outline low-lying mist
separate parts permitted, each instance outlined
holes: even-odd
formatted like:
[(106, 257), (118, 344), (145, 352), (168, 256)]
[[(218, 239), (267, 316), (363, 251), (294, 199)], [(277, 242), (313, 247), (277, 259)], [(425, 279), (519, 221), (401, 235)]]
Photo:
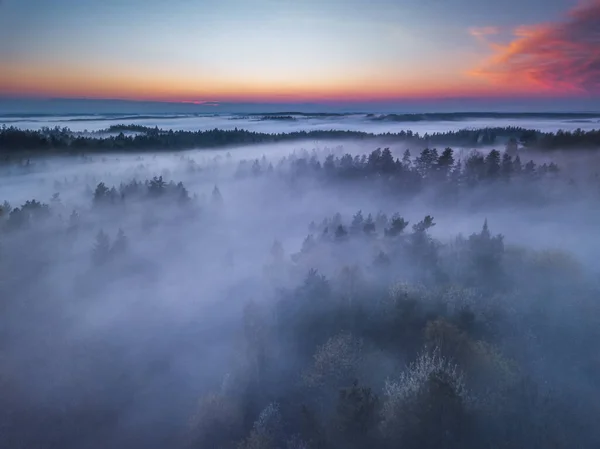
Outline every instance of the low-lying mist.
[(597, 427), (600, 360), (594, 346), (600, 336), (600, 314), (597, 258), (600, 190), (591, 152), (506, 154), (492, 149), (407, 151), (404, 145), (377, 148), (377, 142), (305, 141), (169, 154), (101, 154), (33, 159), (0, 167), (0, 278), (0, 396), (0, 446), (10, 448), (395, 448), (500, 448), (597, 447), (600, 443)]
[(325, 113), (305, 114), (290, 112), (277, 114), (257, 113), (245, 115), (238, 114), (128, 114), (42, 116), (28, 115), (24, 116), (12, 115), (3, 117), (0, 113), (0, 122), (25, 129), (40, 129), (46, 126), (67, 127), (76, 132), (96, 132), (125, 122), (141, 126), (154, 127), (176, 130), (201, 130), (241, 128), (257, 132), (284, 133), (306, 130), (338, 130), (365, 131), (375, 133), (397, 132), (408, 127), (414, 132), (425, 133), (456, 131), (466, 128), (507, 127), (514, 126), (537, 129), (547, 132), (554, 132), (560, 129), (567, 130), (583, 129), (588, 130), (597, 129), (600, 121), (600, 114), (555, 113), (541, 114), (480, 113), (416, 114), (366, 114), (362, 113), (332, 114)]

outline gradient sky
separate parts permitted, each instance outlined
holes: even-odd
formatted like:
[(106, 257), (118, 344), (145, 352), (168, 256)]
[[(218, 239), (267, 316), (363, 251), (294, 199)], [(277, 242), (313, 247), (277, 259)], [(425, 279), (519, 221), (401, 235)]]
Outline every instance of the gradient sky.
[(0, 0), (0, 95), (56, 97), (117, 98), (174, 101), (276, 101), (367, 100), (476, 96), (555, 96), (580, 97), (600, 95), (600, 0), (169, 0)]

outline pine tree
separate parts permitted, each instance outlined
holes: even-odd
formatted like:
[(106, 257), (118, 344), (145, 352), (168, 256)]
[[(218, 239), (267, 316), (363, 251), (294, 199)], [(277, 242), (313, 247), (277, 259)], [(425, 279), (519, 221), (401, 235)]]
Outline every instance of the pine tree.
[(487, 176), (492, 179), (496, 179), (498, 177), (501, 168), (500, 163), (500, 154), (498, 150), (493, 150), (486, 156), (485, 161), (487, 173)]
[(148, 191), (150, 195), (155, 196), (159, 196), (161, 195), (165, 192), (166, 188), (166, 184), (162, 176), (157, 177), (155, 176), (150, 182), (148, 186)]
[(115, 255), (122, 254), (126, 252), (128, 248), (128, 240), (123, 230), (119, 229), (115, 240), (113, 243), (111, 250), (111, 253)]
[(371, 388), (365, 387), (359, 387), (356, 380), (351, 387), (340, 389), (336, 410), (336, 429), (339, 433), (341, 438), (345, 443), (345, 447), (352, 448), (362, 448), (371, 446), (373, 436), (377, 431), (377, 427), (380, 409), (379, 404), (379, 399), (376, 394), (372, 392)]
[(518, 143), (516, 138), (512, 137), (512, 139), (511, 137), (506, 145), (505, 152), (506, 155), (513, 156), (517, 154), (518, 148)]
[(501, 170), (501, 174), (504, 179), (508, 180), (512, 176), (513, 170), (513, 163), (514, 165), (512, 158), (509, 153), (504, 153), (502, 157)]
[(223, 203), (223, 199), (220, 191), (216, 184), (212, 192), (212, 200), (213, 204), (219, 205)]
[(517, 154), (514, 159), (513, 162), (513, 170), (512, 168), (513, 173), (518, 174), (520, 174), (522, 171), (522, 165), (521, 160), (519, 155)]
[(423, 233), (425, 232), (432, 227), (436, 225), (433, 220), (432, 216), (427, 215), (423, 220), (413, 226), (413, 231), (416, 233)]
[(364, 223), (364, 219), (362, 213), (362, 211), (358, 211), (354, 216), (351, 225), (351, 231), (356, 232), (362, 229)]
[(370, 213), (364, 223), (363, 228), (364, 233), (368, 235), (371, 235), (375, 233), (376, 229), (375, 223), (371, 214)]
[(80, 222), (80, 217), (77, 211), (74, 209), (70, 215), (69, 220), (68, 228), (67, 228), (69, 232), (73, 232), (77, 230), (79, 226)]
[(388, 223), (388, 218), (386, 214), (380, 211), (377, 215), (375, 219), (375, 223), (377, 228), (380, 229), (384, 229), (387, 227)]
[(385, 173), (392, 173), (395, 169), (395, 163), (394, 158), (389, 148), (384, 148), (381, 154), (380, 162), (381, 166), (381, 170)]
[(406, 149), (403, 154), (402, 163), (403, 167), (408, 170), (409, 169), (411, 168), (412, 163), (411, 154), (409, 149)]
[(313, 248), (315, 248), (316, 244), (315, 240), (312, 234), (309, 234), (304, 240), (302, 244), (301, 251), (301, 253), (305, 254), (310, 252)]
[(394, 214), (391, 219), (389, 228), (385, 230), (385, 235), (388, 237), (395, 237), (403, 233), (406, 227), (408, 226), (409, 222), (407, 221), (398, 214)]
[(448, 147), (442, 153), (438, 159), (437, 164), (438, 175), (441, 180), (447, 179), (448, 175), (454, 164), (453, 150)]
[(111, 252), (111, 248), (109, 238), (107, 234), (101, 229), (98, 233), (96, 237), (95, 245), (93, 249), (92, 259), (95, 265), (102, 265), (106, 263), (110, 258)]
[(0, 218), (4, 217), (2, 216), (7, 216), (12, 210), (12, 208), (9, 202), (8, 201), (4, 201), (4, 202), (0, 207)]
[(415, 164), (419, 173), (422, 176), (426, 176), (430, 174), (434, 169), (437, 166), (439, 157), (436, 149), (432, 149), (426, 148), (421, 153), (415, 160)]
[(105, 201), (108, 198), (109, 190), (103, 182), (100, 182), (97, 186), (94, 192), (93, 200), (95, 204), (100, 204)]
[(491, 287), (496, 288), (500, 286), (502, 281), (502, 260), (504, 253), (503, 235), (492, 236), (486, 218), (480, 233), (471, 235), (468, 240), (468, 244), (470, 255), (471, 268), (470, 273), (474, 281), (480, 282), (487, 288)]
[(536, 170), (536, 166), (535, 162), (532, 161), (534, 160), (531, 160), (525, 164), (524, 171), (525, 173), (530, 175), (534, 174)]
[(343, 225), (339, 225), (336, 229), (335, 231), (335, 235), (336, 239), (343, 239), (347, 236), (348, 232), (346, 230)]

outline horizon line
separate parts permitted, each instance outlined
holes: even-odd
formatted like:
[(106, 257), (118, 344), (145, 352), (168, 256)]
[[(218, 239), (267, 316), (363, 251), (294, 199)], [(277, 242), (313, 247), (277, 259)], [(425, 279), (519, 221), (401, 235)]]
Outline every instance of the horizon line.
[(594, 98), (534, 97), (456, 97), (413, 99), (391, 99), (367, 101), (345, 100), (301, 101), (244, 101), (188, 100), (181, 101), (113, 98), (65, 97), (43, 97), (4, 95), (0, 94), (0, 114), (51, 114), (137, 114), (142, 112), (159, 114), (168, 113), (193, 114), (198, 113), (271, 114), (278, 113), (321, 114), (325, 113), (350, 114), (445, 114), (456, 113), (483, 114), (487, 113), (502, 114), (586, 114), (600, 114), (600, 105)]

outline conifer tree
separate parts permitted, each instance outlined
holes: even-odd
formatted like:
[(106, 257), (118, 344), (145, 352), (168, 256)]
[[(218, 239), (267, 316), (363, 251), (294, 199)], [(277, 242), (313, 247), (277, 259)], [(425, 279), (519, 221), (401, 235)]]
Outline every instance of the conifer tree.
[(110, 259), (111, 251), (110, 241), (108, 235), (101, 229), (96, 236), (95, 244), (93, 250), (92, 259), (95, 265), (99, 266), (104, 264)]

